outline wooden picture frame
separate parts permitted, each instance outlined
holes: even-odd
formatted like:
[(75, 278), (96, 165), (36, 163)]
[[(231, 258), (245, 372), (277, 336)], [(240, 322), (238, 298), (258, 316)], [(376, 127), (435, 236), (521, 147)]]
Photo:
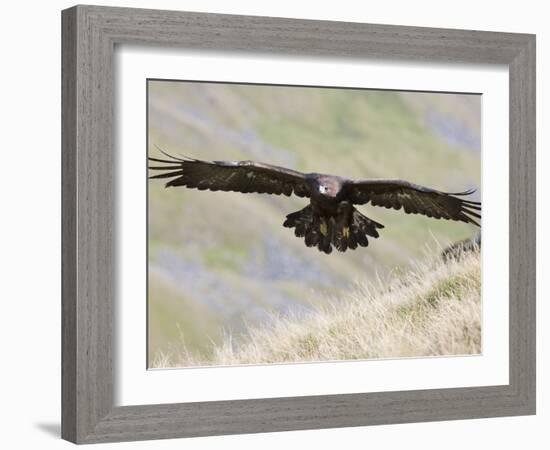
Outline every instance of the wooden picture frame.
[[(320, 21), (88, 6), (76, 6), (62, 12), (62, 234), (62, 438), (77, 443), (88, 443), (279, 431), (535, 414), (535, 39), (534, 35)], [(113, 321), (115, 292), (114, 229), (115, 224), (113, 106), (114, 97), (113, 56), (116, 44), (147, 44), (195, 49), (323, 56), (507, 65), (509, 72), (510, 201), (509, 358), (509, 385), (442, 389), (150, 405), (114, 406), (113, 381)]]

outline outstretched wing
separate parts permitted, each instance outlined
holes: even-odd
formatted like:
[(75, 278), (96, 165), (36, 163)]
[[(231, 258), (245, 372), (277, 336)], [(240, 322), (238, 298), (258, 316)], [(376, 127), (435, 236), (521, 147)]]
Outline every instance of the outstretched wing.
[(149, 169), (163, 172), (149, 178), (154, 179), (169, 179), (165, 187), (180, 186), (202, 190), (221, 191), (232, 191), (244, 193), (263, 193), (289, 196), (293, 193), (300, 197), (310, 197), (310, 191), (305, 174), (285, 168), (251, 161), (206, 161), (190, 158), (177, 158), (163, 152), (169, 159), (148, 158), (150, 162), (159, 163), (163, 165), (149, 165)]
[(442, 218), (474, 224), (479, 227), (479, 223), (473, 218), (480, 219), (481, 203), (460, 198), (472, 194), (476, 190), (471, 190), (455, 193), (447, 193), (411, 183), (401, 180), (381, 179), (373, 180), (348, 181), (345, 187), (350, 201), (355, 204), (365, 204), (369, 202), (374, 206), (380, 206), (398, 210), (403, 208), (406, 214), (420, 214), (438, 219)]

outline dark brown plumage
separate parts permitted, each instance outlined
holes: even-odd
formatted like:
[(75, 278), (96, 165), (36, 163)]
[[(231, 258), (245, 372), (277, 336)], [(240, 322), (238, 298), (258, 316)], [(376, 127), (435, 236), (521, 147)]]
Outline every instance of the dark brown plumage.
[(459, 221), (479, 226), (475, 219), (480, 219), (481, 203), (460, 198), (472, 194), (475, 190), (453, 193), (446, 193), (398, 179), (379, 179), (353, 180), (337, 176), (314, 173), (305, 174), (297, 171), (264, 163), (249, 161), (206, 161), (190, 158), (177, 158), (163, 152), (168, 159), (148, 158), (153, 163), (162, 165), (150, 165), (148, 169), (163, 171), (150, 179), (168, 179), (166, 187), (184, 186), (201, 190), (242, 192), (305, 197), (310, 198), (310, 204), (301, 210), (287, 215), (284, 226), (295, 229), (295, 235), (303, 238), (308, 247), (316, 246), (319, 250), (329, 254), (333, 246), (340, 251), (369, 245), (368, 237), (377, 238), (383, 225), (361, 214), (353, 205), (369, 204), (398, 210), (402, 209), (408, 214), (421, 214), (429, 217)]

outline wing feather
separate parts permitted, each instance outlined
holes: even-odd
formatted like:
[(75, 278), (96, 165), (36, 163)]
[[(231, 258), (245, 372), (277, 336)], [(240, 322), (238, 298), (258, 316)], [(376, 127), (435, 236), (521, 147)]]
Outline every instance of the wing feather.
[(206, 161), (190, 158), (177, 158), (162, 152), (168, 159), (162, 159), (150, 157), (148, 160), (157, 164), (148, 166), (150, 170), (162, 171), (162, 173), (150, 176), (150, 179), (157, 179), (172, 178), (166, 183), (166, 187), (183, 186), (200, 190), (223, 191), (231, 191), (245, 193), (263, 193), (289, 196), (293, 193), (300, 197), (310, 197), (310, 190), (306, 174), (282, 167), (251, 161)]
[(351, 202), (355, 204), (366, 204), (370, 202), (373, 206), (379, 206), (398, 210), (402, 208), (408, 214), (420, 214), (438, 219), (443, 218), (449, 220), (461, 221), (479, 226), (479, 223), (474, 219), (481, 219), (481, 203), (470, 200), (465, 200), (461, 197), (472, 194), (475, 190), (451, 193), (439, 191), (402, 180), (386, 179), (377, 179), (373, 180), (351, 180), (347, 182), (345, 188)]

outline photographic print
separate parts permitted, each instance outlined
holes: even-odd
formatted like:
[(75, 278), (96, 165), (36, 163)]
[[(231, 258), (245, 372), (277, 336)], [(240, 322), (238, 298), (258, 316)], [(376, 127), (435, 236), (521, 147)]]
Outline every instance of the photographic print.
[(472, 355), (481, 354), (481, 94), (396, 91), (356, 88), (269, 85), (151, 79), (147, 81), (148, 252), (147, 351), (149, 368), (341, 361), (387, 358)]

